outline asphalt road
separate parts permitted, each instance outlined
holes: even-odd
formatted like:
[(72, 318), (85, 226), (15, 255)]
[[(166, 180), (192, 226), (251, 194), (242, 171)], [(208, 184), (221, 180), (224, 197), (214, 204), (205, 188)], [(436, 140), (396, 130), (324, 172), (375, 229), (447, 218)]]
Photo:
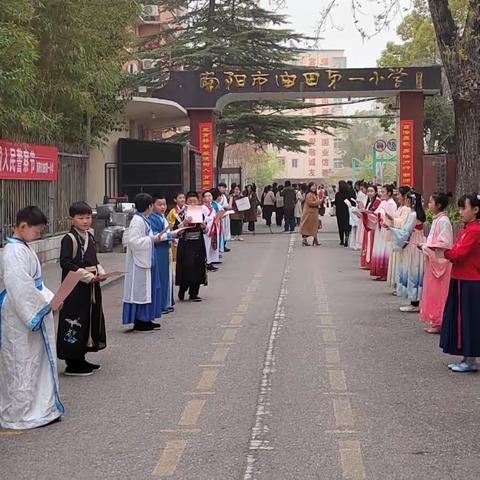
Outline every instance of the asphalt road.
[(210, 285), (201, 291), (204, 303), (179, 303), (175, 313), (163, 319), (161, 331), (150, 334), (129, 334), (120, 326), (121, 285), (104, 290), (109, 348), (89, 358), (102, 364), (102, 370), (89, 378), (60, 377), (61, 396), (67, 412), (62, 422), (48, 427), (24, 432), (0, 431), (0, 476), (1, 480), (128, 479), (166, 478), (192, 480), (362, 480), (478, 480), (480, 476), (479, 418), (480, 414), (479, 375), (450, 373), (445, 366), (451, 359), (439, 352), (438, 337), (425, 334), (416, 316), (399, 313), (400, 301), (358, 268), (358, 254), (339, 246), (333, 228), (321, 235), (322, 247), (302, 247), (298, 235), (270, 234), (262, 227), (256, 236), (246, 235), (244, 243), (234, 243), (219, 272), (210, 275)]

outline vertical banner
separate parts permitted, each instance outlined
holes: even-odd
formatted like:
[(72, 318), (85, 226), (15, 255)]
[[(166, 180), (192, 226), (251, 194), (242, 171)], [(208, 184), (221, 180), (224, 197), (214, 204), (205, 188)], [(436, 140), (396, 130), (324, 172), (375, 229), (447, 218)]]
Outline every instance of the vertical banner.
[(202, 155), (201, 178), (202, 191), (208, 190), (213, 187), (213, 175), (214, 171), (213, 164), (213, 123), (211, 122), (199, 123), (199, 139), (201, 155)]
[(400, 135), (399, 142), (400, 140), (399, 151), (400, 164), (399, 179), (399, 186), (408, 186), (412, 187), (414, 182), (413, 179), (414, 157), (414, 120), (400, 120)]

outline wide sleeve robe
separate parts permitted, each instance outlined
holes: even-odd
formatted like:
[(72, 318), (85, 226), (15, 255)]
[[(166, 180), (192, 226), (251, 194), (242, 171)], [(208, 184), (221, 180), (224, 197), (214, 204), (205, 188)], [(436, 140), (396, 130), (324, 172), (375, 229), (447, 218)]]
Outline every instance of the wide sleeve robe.
[(48, 424), (63, 414), (64, 408), (59, 398), (55, 342), (55, 327), (50, 303), (53, 297), (52, 292), (45, 287), (42, 280), (40, 263), (34, 251), (21, 241), (10, 238), (4, 250), (0, 273), (0, 296), (1, 300), (0, 321), (1, 344), (0, 349), (0, 425), (5, 428), (16, 429), (28, 429)]
[(139, 214), (136, 214), (132, 219), (128, 229), (127, 240), (126, 269), (124, 284), (123, 302), (137, 304), (148, 304), (152, 302), (151, 281), (151, 272), (153, 256), (154, 240), (154, 236), (149, 221)]

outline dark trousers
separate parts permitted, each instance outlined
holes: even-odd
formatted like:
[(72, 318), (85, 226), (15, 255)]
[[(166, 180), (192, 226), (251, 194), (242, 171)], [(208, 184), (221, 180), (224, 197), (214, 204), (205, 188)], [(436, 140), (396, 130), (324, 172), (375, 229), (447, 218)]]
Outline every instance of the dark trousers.
[(276, 210), (276, 224), (277, 226), (281, 226), (283, 221), (284, 215), (284, 207), (277, 207)]
[(183, 294), (184, 295), (187, 291), (188, 290), (190, 298), (191, 297), (197, 297), (200, 289), (200, 284), (196, 283), (198, 284), (182, 285), (179, 288), (179, 294)]
[(239, 219), (240, 220), (235, 219), (231, 219), (230, 221), (231, 235), (236, 236), (240, 236), (242, 233), (243, 220)]
[(255, 221), (249, 221), (248, 224), (248, 231), (253, 232), (255, 232)]
[(264, 215), (264, 217), (266, 221), (266, 225), (269, 226), (271, 226), (271, 222), (273, 211), (273, 205), (264, 205), (264, 211), (263, 209)]
[(291, 232), (295, 231), (296, 222), (294, 214), (294, 208), (285, 208), (284, 211), (285, 219), (285, 223), (284, 230), (287, 231), (291, 231)]
[(343, 245), (348, 245), (349, 238), (350, 234), (351, 228), (349, 228), (347, 229), (341, 226), (339, 226), (339, 233), (340, 243)]

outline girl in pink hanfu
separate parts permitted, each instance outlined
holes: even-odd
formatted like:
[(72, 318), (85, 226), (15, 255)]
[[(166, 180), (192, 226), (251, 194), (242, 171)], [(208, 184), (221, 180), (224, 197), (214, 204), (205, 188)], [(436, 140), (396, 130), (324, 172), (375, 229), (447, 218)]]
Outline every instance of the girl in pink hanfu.
[(426, 244), (420, 246), (424, 254), (425, 262), (423, 293), (420, 309), (420, 319), (430, 326), (424, 330), (428, 333), (433, 334), (440, 334), (444, 309), (449, 289), (451, 269), (452, 267), (450, 262), (444, 258), (443, 251), (451, 249), (453, 245), (453, 231), (451, 223), (445, 211), (448, 205), (448, 197), (444, 194), (433, 194), (430, 198), (428, 206), (430, 211), (434, 216), (432, 225)]
[(374, 277), (376, 281), (386, 281), (387, 279), (389, 260), (392, 249), (391, 235), (389, 231), (385, 226), (387, 221), (387, 216), (393, 216), (397, 209), (397, 205), (393, 198), (393, 185), (385, 185), (381, 190), (381, 194), (382, 202), (375, 212), (378, 219), (378, 225), (375, 232), (370, 275)]

